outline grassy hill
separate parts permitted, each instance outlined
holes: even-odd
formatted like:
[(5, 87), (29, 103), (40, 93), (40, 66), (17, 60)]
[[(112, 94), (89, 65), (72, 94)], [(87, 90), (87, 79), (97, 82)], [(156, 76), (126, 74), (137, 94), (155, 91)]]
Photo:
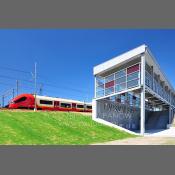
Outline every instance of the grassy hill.
[(43, 112), (5, 111), (0, 111), (0, 144), (11, 145), (45, 145), (52, 144), (50, 145), (57, 144), (61, 145), (70, 144), (82, 144), (80, 145), (109, 141), (131, 137), (135, 137), (132, 135), (127, 133), (92, 121), (91, 117), (83, 115), (78, 113), (52, 112)]

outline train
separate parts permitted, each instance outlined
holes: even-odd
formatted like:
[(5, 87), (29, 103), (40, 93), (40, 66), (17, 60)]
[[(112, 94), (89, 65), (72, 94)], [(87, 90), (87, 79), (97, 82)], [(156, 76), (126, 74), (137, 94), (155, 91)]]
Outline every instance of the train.
[[(43, 110), (60, 111), (64, 111), (83, 112), (92, 112), (92, 103), (87, 103), (75, 100), (66, 99), (60, 98), (50, 97), (46, 96), (36, 95), (36, 106), (37, 110)], [(17, 96), (10, 101), (8, 105), (8, 109), (34, 109), (35, 105), (35, 95), (33, 94), (22, 94)]]

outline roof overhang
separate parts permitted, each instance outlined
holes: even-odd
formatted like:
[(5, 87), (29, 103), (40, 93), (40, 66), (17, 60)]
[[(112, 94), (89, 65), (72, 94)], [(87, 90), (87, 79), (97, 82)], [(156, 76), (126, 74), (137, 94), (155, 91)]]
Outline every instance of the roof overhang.
[(100, 74), (110, 70), (117, 66), (121, 66), (120, 65), (128, 62), (131, 61), (131, 60), (136, 58), (137, 56), (142, 54), (145, 53), (147, 47), (146, 45), (142, 45), (136, 48), (118, 56), (105, 62), (94, 67), (93, 72), (94, 75)]
[(138, 47), (116, 57), (105, 62), (94, 67), (93, 72), (94, 76), (99, 75), (100, 75), (113, 69), (116, 67), (118, 67), (131, 61), (138, 58), (140, 55), (145, 54), (146, 56), (146, 60), (152, 65), (154, 65), (154, 70), (156, 74), (160, 75), (160, 79), (165, 82), (168, 87), (170, 88), (173, 93), (175, 93), (173, 86), (171, 84), (164, 73), (160, 68), (160, 67), (155, 58), (148, 47), (145, 44)]

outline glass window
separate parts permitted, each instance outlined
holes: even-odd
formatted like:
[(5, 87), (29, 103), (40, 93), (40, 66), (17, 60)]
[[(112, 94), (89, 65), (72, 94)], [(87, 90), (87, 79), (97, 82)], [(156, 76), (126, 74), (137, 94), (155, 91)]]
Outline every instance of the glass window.
[(127, 82), (126, 81), (126, 76), (123, 77), (118, 79), (116, 79), (116, 84), (119, 84)]
[(96, 80), (96, 86), (99, 86), (104, 85), (104, 78), (100, 77), (97, 77)]
[(28, 98), (26, 97), (22, 97), (14, 101), (14, 103), (19, 103), (24, 101)]
[(121, 77), (126, 76), (126, 70), (124, 69), (125, 70), (118, 71), (115, 75), (116, 79), (117, 79)]
[(96, 91), (100, 91), (104, 90), (104, 85), (103, 85), (96, 87)]
[(127, 69), (127, 74), (133, 73), (134, 72), (139, 71), (140, 67), (139, 68), (139, 64), (132, 66), (128, 68)]
[(104, 90), (100, 91), (97, 91), (96, 94), (97, 99), (98, 98), (104, 96)]
[(44, 100), (40, 100), (40, 104), (52, 105), (53, 103), (53, 101)]
[(137, 78), (136, 80), (128, 81), (127, 83), (127, 87), (130, 88), (134, 87), (139, 85), (139, 80)]
[(92, 109), (92, 106), (87, 106), (87, 109)]
[(151, 74), (152, 70), (150, 66), (146, 63), (145, 68), (145, 70)]
[(105, 83), (110, 82), (114, 80), (114, 74), (111, 75), (106, 77), (105, 78)]
[(112, 88), (105, 89), (105, 95), (109, 95), (113, 93), (114, 93), (114, 87), (110, 87)]
[(116, 85), (116, 92), (118, 92), (126, 89), (126, 83), (121, 83), (123, 84)]
[(105, 83), (105, 88), (109, 88), (114, 86), (114, 81), (109, 81), (111, 82)]
[(71, 108), (71, 104), (67, 103), (61, 103), (61, 107), (67, 108)]
[(150, 75), (146, 70), (145, 75), (145, 81), (147, 86), (152, 88), (152, 75)]
[(82, 105), (78, 104), (77, 107), (78, 108), (84, 108), (84, 105)]
[(139, 72), (135, 72), (133, 73), (128, 75), (127, 77), (127, 81), (133, 80), (134, 79), (138, 79), (139, 77)]

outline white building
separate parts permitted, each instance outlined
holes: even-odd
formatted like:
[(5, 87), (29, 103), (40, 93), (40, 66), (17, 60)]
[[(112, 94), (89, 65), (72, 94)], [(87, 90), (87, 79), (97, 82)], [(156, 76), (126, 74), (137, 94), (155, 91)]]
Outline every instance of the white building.
[(95, 97), (93, 101), (93, 120), (112, 126), (119, 128), (134, 131), (138, 131), (139, 129), (142, 136), (144, 134), (146, 129), (163, 129), (169, 126), (173, 120), (175, 108), (175, 91), (165, 75), (154, 57), (149, 49), (145, 44), (139, 47), (132, 50), (94, 67), (95, 85)]

